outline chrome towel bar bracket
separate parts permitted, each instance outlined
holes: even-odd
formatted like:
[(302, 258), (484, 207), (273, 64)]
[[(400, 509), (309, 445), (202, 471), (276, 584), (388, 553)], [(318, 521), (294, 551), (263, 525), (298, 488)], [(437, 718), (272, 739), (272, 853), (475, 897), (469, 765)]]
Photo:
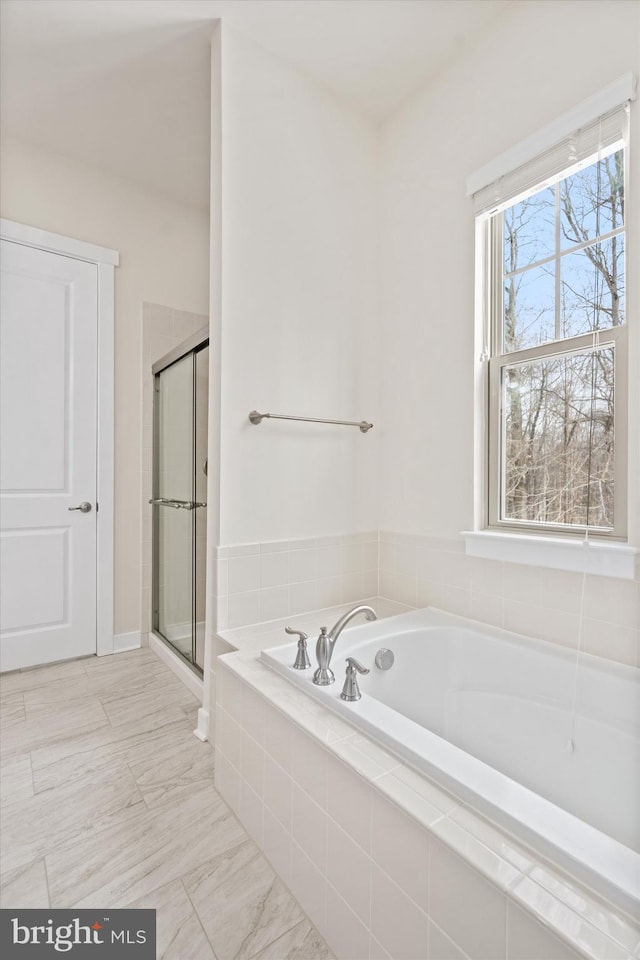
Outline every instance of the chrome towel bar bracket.
[(373, 427), (373, 423), (365, 421), (354, 421), (314, 418), (284, 415), (279, 415), (268, 413), (262, 413), (254, 410), (249, 413), (248, 420), (255, 425), (260, 424), (263, 419), (275, 419), (340, 425), (357, 426), (361, 432), (365, 433)]

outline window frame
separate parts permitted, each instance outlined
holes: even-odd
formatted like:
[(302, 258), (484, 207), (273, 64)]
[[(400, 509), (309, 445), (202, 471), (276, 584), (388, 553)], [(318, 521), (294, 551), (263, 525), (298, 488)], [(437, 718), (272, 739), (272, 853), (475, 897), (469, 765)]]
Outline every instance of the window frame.
[[(485, 530), (497, 532), (583, 538), (586, 534), (607, 541), (626, 541), (628, 501), (627, 480), (629, 395), (628, 372), (628, 315), (623, 324), (599, 331), (557, 340), (511, 352), (503, 352), (503, 244), (502, 227), (504, 210), (522, 198), (515, 197), (500, 208), (477, 218), (482, 248), (481, 268), (483, 281), (483, 355), (487, 361), (486, 394), (486, 440), (484, 477), (485, 491)], [(614, 364), (614, 527), (606, 528), (583, 524), (546, 523), (502, 517), (504, 432), (502, 371), (505, 367), (524, 362), (588, 352), (596, 346), (596, 335), (599, 348), (613, 346)], [(628, 146), (624, 144), (625, 197), (627, 196), (629, 155)], [(627, 253), (628, 223), (625, 217), (624, 239), (625, 286), (627, 282)], [(568, 164), (553, 180), (561, 180), (573, 167)], [(545, 182), (528, 193), (533, 193), (549, 184)]]

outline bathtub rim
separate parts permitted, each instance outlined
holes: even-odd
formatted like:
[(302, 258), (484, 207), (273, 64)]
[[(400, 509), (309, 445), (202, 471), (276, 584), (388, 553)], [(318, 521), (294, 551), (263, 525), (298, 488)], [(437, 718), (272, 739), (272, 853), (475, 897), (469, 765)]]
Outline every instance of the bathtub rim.
[[(261, 650), (260, 661), (295, 687), (397, 757), (421, 776), (459, 799), (461, 803), (536, 852), (632, 917), (640, 916), (640, 854), (441, 737), (435, 734), (372, 697), (364, 697), (356, 703), (347, 703), (338, 698), (341, 685), (338, 681), (330, 687), (317, 687), (310, 681), (314, 670), (295, 671), (290, 666), (295, 656), (295, 644), (286, 643)], [(429, 626), (456, 626), (515, 643), (538, 646), (546, 653), (570, 659), (574, 651), (540, 640), (525, 637), (430, 607), (360, 625), (349, 632), (347, 654), (362, 643), (384, 638), (393, 629), (397, 635), (425, 625), (425, 615), (432, 616)], [(581, 653), (613, 673), (638, 674), (637, 668)], [(408, 742), (403, 744), (380, 727), (391, 718)], [(421, 756), (425, 745), (444, 758), (444, 768)], [(508, 806), (498, 803), (497, 796), (508, 793)], [(456, 773), (461, 764), (464, 771), (463, 777)]]

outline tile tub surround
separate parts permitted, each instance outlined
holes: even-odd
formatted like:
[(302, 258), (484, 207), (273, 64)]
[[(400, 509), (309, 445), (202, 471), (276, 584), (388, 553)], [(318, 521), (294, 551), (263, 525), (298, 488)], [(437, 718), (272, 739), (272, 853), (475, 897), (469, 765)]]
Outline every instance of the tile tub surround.
[(149, 648), (113, 656), (75, 661), (3, 675), (0, 681), (2, 756), (0, 763), (2, 844), (0, 904), (3, 908), (96, 907), (154, 908), (157, 912), (157, 957), (167, 960), (331, 960), (327, 946), (214, 788), (213, 749), (192, 736), (198, 701)]
[(362, 597), (378, 595), (378, 532), (374, 531), (344, 535), (221, 546), (215, 549), (217, 626), (219, 631), (298, 614), (343, 603), (358, 602)]
[[(364, 596), (380, 596), (412, 608), (431, 606), (521, 634), (572, 647), (577, 646), (583, 574), (466, 556), (463, 539), (446, 539), (382, 531), (331, 537), (212, 547), (209, 559), (216, 564), (216, 589), (217, 631), (221, 632), (347, 602), (359, 602)], [(640, 570), (633, 581), (587, 574), (582, 625), (582, 648), (585, 652), (640, 667)]]
[[(575, 648), (578, 642), (582, 586), (582, 574), (535, 566), (483, 559), (465, 555), (463, 539), (450, 540), (381, 531), (379, 535), (379, 594), (412, 607), (431, 606), (517, 633)], [(586, 576), (581, 645), (584, 652), (640, 667), (640, 569), (635, 580), (590, 575)]]
[(640, 955), (640, 928), (596, 896), (458, 802), (261, 664), (250, 650), (224, 656), (218, 664), (218, 695), (216, 733), (216, 786), (341, 960), (405, 960), (463, 958), (494, 960), (630, 960)]

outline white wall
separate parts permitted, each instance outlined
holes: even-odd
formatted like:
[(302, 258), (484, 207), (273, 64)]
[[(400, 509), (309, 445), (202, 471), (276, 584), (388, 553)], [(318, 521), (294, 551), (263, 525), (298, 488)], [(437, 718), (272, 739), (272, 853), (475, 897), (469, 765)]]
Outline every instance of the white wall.
[[(558, 0), (553, 3), (527, 2), (515, 4), (473, 47), (384, 126), (382, 146), (383, 212), (381, 226), (384, 273), (383, 375), (380, 525), (381, 529), (441, 537), (454, 537), (473, 526), (474, 348), (474, 232), (472, 202), (464, 195), (467, 175), (625, 72), (640, 69), (640, 5), (634, 0), (577, 3)], [(638, 305), (638, 290), (630, 306), (632, 394), (630, 483), (633, 542), (640, 542), (638, 523)], [(640, 253), (640, 190), (636, 190), (629, 213), (628, 271), (633, 278)], [(638, 137), (631, 149), (637, 174)], [(632, 124), (640, 124), (636, 101)]]
[(204, 315), (208, 313), (209, 242), (207, 213), (181, 204), (139, 185), (4, 136), (2, 146), (1, 208), (3, 217), (120, 251), (120, 266), (116, 271), (115, 326), (115, 433), (115, 633), (140, 630), (140, 584), (141, 368), (142, 301), (149, 301)]
[(213, 103), (221, 97), (221, 172), (211, 191), (221, 190), (221, 408), (220, 540), (223, 544), (363, 531), (374, 527), (377, 505), (376, 428), (365, 435), (353, 428), (266, 421), (255, 427), (247, 419), (250, 410), (318, 417), (377, 421), (378, 399), (376, 360), (378, 348), (376, 267), (377, 239), (377, 139), (373, 127), (296, 71), (222, 23), (221, 28), (221, 72), (214, 75)]

